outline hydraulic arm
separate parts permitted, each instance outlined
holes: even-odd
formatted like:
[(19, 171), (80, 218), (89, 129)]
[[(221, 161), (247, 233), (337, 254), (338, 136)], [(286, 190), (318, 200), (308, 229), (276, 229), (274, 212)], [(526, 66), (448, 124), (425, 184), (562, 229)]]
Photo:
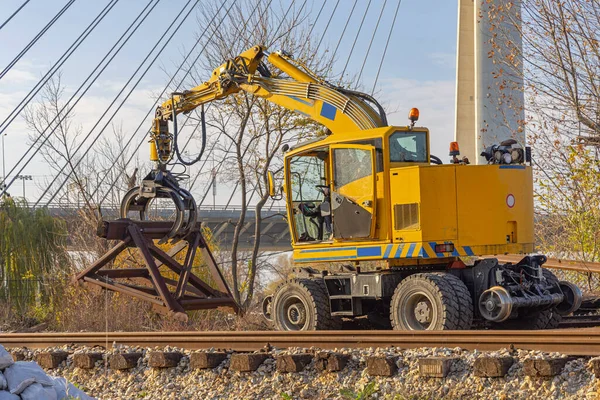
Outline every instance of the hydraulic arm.
[[(209, 80), (189, 90), (172, 94), (170, 98), (157, 108), (150, 135), (150, 149), (151, 159), (157, 166), (143, 181), (142, 185), (129, 191), (123, 200), (121, 207), (121, 216), (125, 218), (130, 211), (137, 211), (143, 220), (151, 198), (171, 198), (177, 209), (176, 219), (172, 230), (165, 239), (184, 233), (197, 219), (196, 205), (190, 193), (180, 187), (176, 179), (166, 167), (176, 154), (180, 162), (191, 165), (180, 158), (177, 140), (177, 114), (190, 112), (207, 103), (244, 91), (296, 112), (323, 125), (333, 134), (364, 130), (387, 126), (387, 119), (383, 109), (376, 100), (366, 94), (334, 86), (319, 78), (307, 68), (293, 61), (290, 56), (282, 52), (268, 54), (264, 46), (256, 45), (214, 69)], [(264, 59), (272, 66), (283, 72), (287, 77), (273, 77)], [(206, 138), (203, 107), (201, 112), (203, 135)], [(173, 122), (173, 131), (169, 131), (169, 121)]]

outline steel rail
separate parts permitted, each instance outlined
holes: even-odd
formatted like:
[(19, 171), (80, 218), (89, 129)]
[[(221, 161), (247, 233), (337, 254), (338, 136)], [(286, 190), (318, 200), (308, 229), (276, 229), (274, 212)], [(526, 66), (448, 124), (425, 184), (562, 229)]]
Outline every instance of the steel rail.
[(157, 346), (174, 346), (189, 349), (203, 349), (212, 348), (231, 349), (237, 351), (255, 351), (270, 346), (281, 347), (316, 347), (324, 349), (345, 348), (393, 347), (401, 348), (440, 347), (458, 347), (468, 350), (491, 351), (507, 348), (556, 352), (570, 355), (587, 356), (600, 356), (600, 328), (535, 331), (427, 331), (411, 332), (389, 331), (314, 331), (292, 332), (258, 331), (248, 332), (96, 332), (72, 333), (14, 333), (0, 334), (0, 343), (7, 347), (17, 347), (40, 348), (71, 344), (93, 346), (116, 344), (152, 347)]

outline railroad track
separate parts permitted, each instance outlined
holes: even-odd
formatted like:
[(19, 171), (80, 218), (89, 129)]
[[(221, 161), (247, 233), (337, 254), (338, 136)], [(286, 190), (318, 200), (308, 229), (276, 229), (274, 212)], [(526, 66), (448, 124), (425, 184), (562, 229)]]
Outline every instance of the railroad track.
[(541, 331), (437, 331), (408, 332), (390, 331), (345, 331), (289, 332), (259, 331), (249, 332), (147, 332), (75, 333), (0, 334), (0, 343), (7, 347), (43, 348), (69, 344), (93, 346), (112, 346), (113, 343), (125, 345), (149, 347), (160, 346), (174, 346), (189, 349), (205, 349), (210, 348), (231, 349), (237, 351), (252, 351), (261, 349), (268, 345), (279, 347), (317, 347), (323, 349), (344, 348), (393, 347), (408, 348), (431, 347), (460, 347), (464, 349), (487, 351), (511, 348), (557, 352), (571, 355), (600, 356), (600, 329), (589, 328), (587, 329), (568, 329)]
[(571, 316), (563, 317), (563, 318), (560, 324), (560, 328), (585, 328), (596, 327), (600, 328), (600, 315), (573, 315)]

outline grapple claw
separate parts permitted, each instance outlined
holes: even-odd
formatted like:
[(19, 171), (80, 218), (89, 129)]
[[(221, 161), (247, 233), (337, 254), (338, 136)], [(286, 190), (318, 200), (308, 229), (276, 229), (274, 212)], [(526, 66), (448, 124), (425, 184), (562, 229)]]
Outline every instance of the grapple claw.
[(171, 239), (176, 241), (186, 236), (197, 222), (197, 207), (194, 199), (190, 192), (184, 189), (180, 188), (176, 181), (169, 172), (153, 171), (143, 180), (142, 185), (130, 189), (125, 195), (122, 200), (120, 208), (120, 218), (131, 218), (130, 212), (138, 212), (137, 218), (142, 221), (148, 219), (148, 212), (153, 200), (162, 198), (171, 199), (175, 208), (175, 216), (171, 230), (158, 243), (164, 243)]

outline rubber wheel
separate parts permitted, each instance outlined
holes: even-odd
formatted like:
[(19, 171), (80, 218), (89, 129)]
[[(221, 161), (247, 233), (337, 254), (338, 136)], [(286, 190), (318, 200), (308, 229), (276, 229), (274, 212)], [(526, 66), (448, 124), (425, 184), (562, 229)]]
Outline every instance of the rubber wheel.
[(396, 287), (390, 306), (390, 319), (394, 330), (456, 330), (461, 325), (460, 310), (457, 296), (445, 274), (426, 273), (412, 275), (406, 278)]
[(341, 319), (336, 317), (331, 317), (329, 300), (326, 288), (323, 280), (306, 279), (297, 279), (287, 282), (278, 289), (273, 299), (272, 308), (272, 316), (277, 330), (284, 331), (313, 330), (330, 330), (341, 329), (342, 323)]
[[(526, 312), (520, 315), (516, 319), (511, 319), (501, 323), (495, 324), (497, 329), (528, 330), (557, 329), (563, 317), (552, 308), (543, 310)], [(547, 280), (558, 285), (558, 279), (552, 272), (547, 269), (542, 269), (542, 273)]]
[(458, 316), (459, 320), (456, 329), (459, 330), (470, 330), (472, 326), (474, 313), (473, 308), (474, 307), (471, 293), (463, 281), (455, 275), (448, 273), (435, 273), (447, 282), (454, 291), (454, 293), (457, 299), (459, 310)]

